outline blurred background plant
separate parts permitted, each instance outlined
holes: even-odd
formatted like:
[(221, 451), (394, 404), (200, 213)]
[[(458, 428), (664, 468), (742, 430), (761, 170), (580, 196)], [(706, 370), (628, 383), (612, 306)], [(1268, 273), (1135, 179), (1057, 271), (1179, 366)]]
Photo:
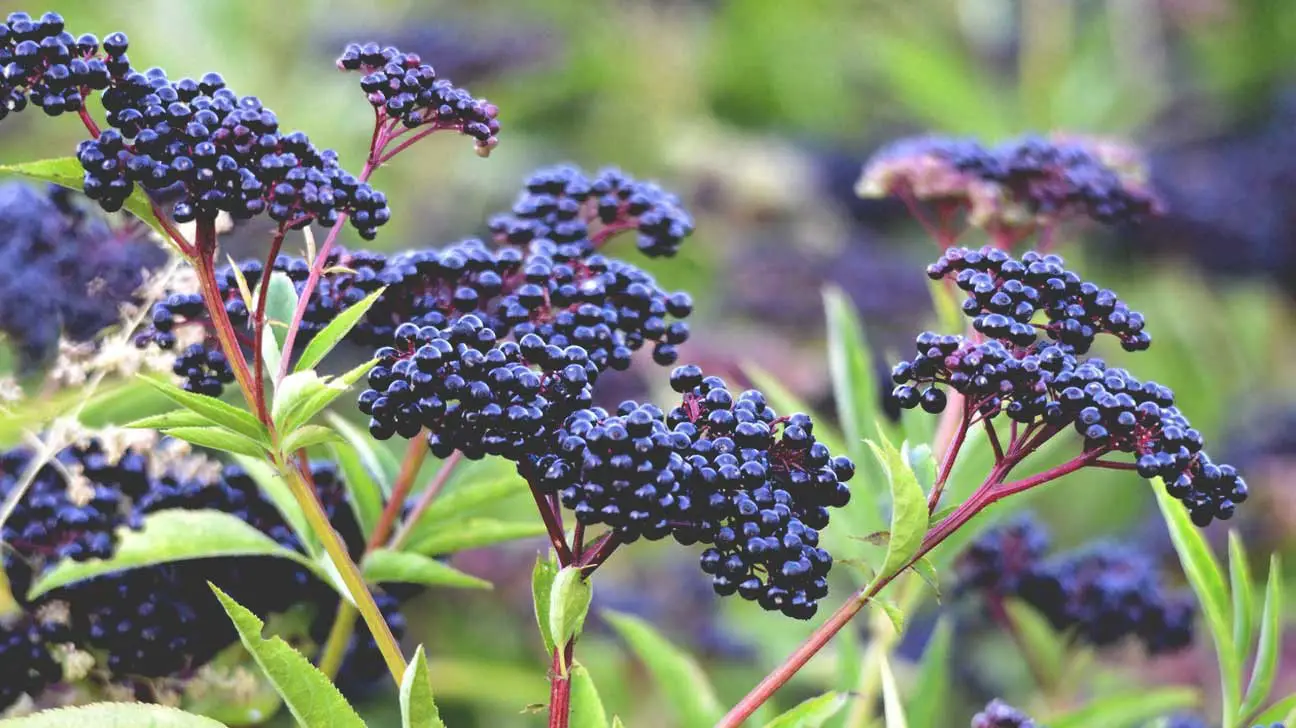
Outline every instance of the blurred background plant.
[[(510, 135), (487, 163), (456, 139), (432, 140), (403, 164), (378, 172), (395, 214), (375, 247), (396, 250), (481, 234), (531, 168), (567, 160), (592, 168), (611, 163), (679, 192), (697, 219), (697, 232), (678, 258), (646, 265), (671, 287), (693, 291), (699, 312), (681, 358), (736, 377), (752, 362), (819, 413), (834, 412), (820, 289), (838, 286), (858, 310), (880, 369), (933, 315), (922, 268), (937, 250), (895, 201), (859, 200), (852, 191), (864, 159), (892, 137), (929, 131), (995, 140), (1032, 130), (1108, 135), (1132, 140), (1149, 154), (1151, 183), (1167, 202), (1167, 215), (1132, 229), (1070, 229), (1058, 245), (1073, 266), (1113, 289), (1155, 323), (1156, 343), (1140, 362), (1140, 375), (1168, 384), (1224, 459), (1247, 470), (1256, 503), (1233, 521), (1256, 556), (1291, 550), (1296, 497), (1296, 315), (1296, 78), (1296, 4), (1258, 0), (913, 0), (901, 4), (862, 0), (665, 0), (596, 3), (573, 0), (176, 2), (58, 0), (36, 7), (0, 2), (0, 11), (54, 9), (86, 28), (129, 28), (136, 63), (165, 66), (174, 78), (219, 68), (234, 88), (272, 100), (285, 126), (303, 128), (354, 166), (366, 144), (371, 112), (331, 63), (346, 41), (374, 39), (418, 52), (444, 75), (497, 103)], [(455, 566), (495, 583), (494, 593), (431, 591), (405, 607), (409, 644), (427, 644), (442, 714), (450, 726), (530, 726), (541, 720), (524, 709), (545, 700), (544, 658), (530, 618), (529, 574), (538, 544), (524, 543), (457, 554)], [(1129, 683), (1190, 685), (1215, 701), (1213, 654), (1202, 634), (1188, 651), (1150, 658), (1137, 649), (1104, 649), (1091, 655), (1112, 677), (1035, 686), (1007, 633), (967, 622), (966, 607), (915, 589), (917, 610), (892, 665), (902, 686), (911, 681), (940, 614), (955, 624), (951, 690), (927, 726), (960, 726), (992, 697), (1001, 696), (1045, 719)], [(812, 628), (713, 598), (694, 568), (679, 569), (667, 549), (643, 546), (613, 566), (594, 604), (644, 619), (703, 662), (723, 705), (731, 703)], [(1065, 488), (1046, 489), (1027, 499), (1060, 548), (1078, 547), (1102, 535), (1130, 540), (1165, 564), (1170, 582), (1182, 579), (1152, 493), (1125, 473), (1088, 469)], [(630, 726), (683, 725), (683, 719), (642, 679), (645, 669), (615, 637), (625, 630), (599, 628), (582, 644), (582, 660), (597, 677), (604, 703)], [(28, 112), (0, 126), (0, 158), (62, 157), (84, 134), (76, 122), (49, 123)], [(850, 641), (812, 663), (778, 699), (783, 707), (835, 685), (839, 664), (859, 659), (864, 641)], [(600, 384), (603, 401), (659, 395), (663, 377), (640, 377), (641, 365)], [(234, 257), (261, 249), (267, 232), (252, 223), (225, 236)], [(379, 693), (365, 717), (376, 727), (396, 722), (392, 696)], [(522, 499), (499, 503), (486, 515), (508, 519), (528, 513)], [(863, 711), (843, 711), (830, 725), (867, 725)], [(1296, 690), (1296, 672), (1278, 674), (1279, 696)], [(845, 520), (829, 532), (841, 543), (853, 537)], [(881, 483), (856, 482), (859, 494), (885, 492)]]

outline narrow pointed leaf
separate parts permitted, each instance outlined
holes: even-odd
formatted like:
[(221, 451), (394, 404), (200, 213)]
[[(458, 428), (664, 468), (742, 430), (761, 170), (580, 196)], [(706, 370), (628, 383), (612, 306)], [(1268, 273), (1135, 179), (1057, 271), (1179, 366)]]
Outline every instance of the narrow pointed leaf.
[(235, 454), (234, 459), (239, 465), (256, 484), (263, 495), (274, 505), (281, 515), (312, 554), (318, 545), (318, 539), (310, 529), (306, 518), (290, 487), (281, 474), (268, 464), (263, 456), (251, 457)]
[(331, 429), (320, 425), (303, 425), (290, 433), (284, 440), (282, 446), (284, 452), (292, 453), (299, 449), (342, 441), (341, 436)]
[(339, 432), (339, 441), (328, 443), (331, 458), (336, 462), (341, 470), (349, 497), (348, 501), (366, 538), (371, 534), (381, 517), (384, 495), (381, 487), (375, 479), (373, 472), (368, 469), (351, 442), (341, 437)]
[(1283, 613), (1283, 593), (1281, 564), (1278, 555), (1274, 554), (1271, 558), (1264, 606), (1261, 619), (1256, 659), (1239, 716), (1243, 717), (1255, 711), (1268, 699), (1277, 671), (1282, 649)]
[(354, 448), (361, 460), (383, 490), (384, 496), (390, 493), (390, 488), (399, 473), (400, 463), (396, 456), (388, 449), (377, 446), (369, 434), (344, 417), (334, 412), (325, 413), (324, 419)]
[(370, 294), (364, 299), (341, 312), (322, 330), (314, 336), (304, 350), (295, 367), (295, 371), (313, 369), (346, 337), (383, 293), (385, 289), (380, 289)]
[(940, 587), (939, 576), (936, 568), (929, 558), (923, 557), (915, 561), (913, 569), (924, 580), (927, 585), (933, 592), (938, 604), (941, 602), (942, 593)]
[(825, 287), (823, 293), (828, 339), (828, 359), (833, 390), (845, 440), (852, 456), (859, 460), (864, 455), (862, 444), (869, 426), (881, 411), (878, 405), (878, 386), (863, 328), (853, 304), (848, 295), (838, 287)]
[(907, 718), (899, 689), (888, 658), (883, 654), (879, 663), (881, 675), (882, 696), (886, 728), (908, 728)]
[(869, 600), (869, 604), (883, 612), (886, 616), (897, 634), (903, 634), (905, 627), (905, 614), (896, 604), (880, 597), (875, 597)]
[[(581, 634), (592, 598), (592, 583), (584, 578), (581, 570), (573, 565), (558, 570), (552, 585), (548, 618), (550, 634), (557, 650)], [(560, 664), (560, 670), (565, 671), (567, 666)]]
[(532, 578), (533, 605), (538, 627), (545, 649), (546, 654), (552, 654), (555, 648), (555, 642), (550, 627), (550, 601), (553, 588), (553, 584), (558, 572), (558, 564), (546, 553), (542, 553), (537, 556), (536, 564), (533, 569)]
[(830, 692), (804, 701), (765, 724), (764, 728), (820, 728), (844, 707), (849, 697), (845, 692)]
[(200, 413), (187, 409), (181, 409), (166, 413), (144, 417), (125, 424), (124, 428), (160, 430), (177, 427), (205, 427), (217, 424)]
[(89, 578), (116, 571), (184, 560), (228, 556), (269, 556), (287, 558), (306, 564), (310, 563), (301, 554), (285, 548), (235, 515), (213, 510), (177, 510), (160, 511), (146, 516), (142, 530), (120, 529), (120, 543), (112, 559), (83, 561), (62, 560), (54, 568), (40, 576), (31, 587), (27, 598), (34, 599), (54, 589)]
[(274, 332), (266, 339), (275, 339), (277, 347), (281, 351), (286, 335), (287, 327), (292, 321), (298, 301), (295, 285), (285, 272), (279, 271), (272, 271), (267, 279), (263, 277), (261, 285), (268, 285), (266, 305), (266, 321), (267, 331)]
[(948, 709), (951, 690), (950, 658), (952, 627), (948, 618), (942, 618), (937, 624), (923, 654), (911, 696), (907, 706), (911, 728), (942, 728), (949, 725)]
[(373, 551), (363, 558), (362, 572), (367, 582), (372, 583), (395, 582), (460, 588), (493, 589), (491, 582), (465, 573), (430, 557), (414, 553), (394, 551), (382, 548)]
[(429, 677), (426, 655), (421, 644), (406, 669), (401, 683), (399, 700), (402, 718), (402, 728), (445, 728), (445, 723), (441, 720), (434, 698)]
[(1199, 696), (1193, 689), (1181, 687), (1150, 688), (1103, 698), (1067, 715), (1047, 720), (1048, 728), (1136, 728), (1157, 717), (1194, 707), (1199, 701)]
[(1271, 705), (1254, 718), (1251, 723), (1263, 726), (1291, 720), (1296, 710), (1296, 694), (1291, 694)]
[(241, 640), (263, 671), (275, 685), (292, 714), (303, 728), (365, 728), (365, 724), (329, 679), (304, 656), (278, 637), (267, 639), (262, 635), (264, 622), (213, 585), (213, 590), (238, 631)]
[[(0, 172), (12, 173), (51, 183), (80, 192), (84, 190), (84, 170), (76, 156), (48, 159), (12, 165), (0, 165)], [(123, 204), (123, 208), (156, 231), (167, 244), (174, 246), (173, 241), (152, 211), (152, 203), (142, 187), (137, 186)]]
[(1066, 640), (1039, 611), (1021, 601), (1010, 599), (1004, 602), (1005, 610), (1020, 638), (1022, 650), (1029, 651), (1030, 662), (1037, 665), (1043, 673), (1042, 678), (1049, 685), (1056, 684), (1063, 671), (1067, 658), (1068, 645)]
[(110, 703), (104, 702), (75, 707), (47, 710), (23, 717), (0, 720), (0, 728), (225, 728), (224, 724), (209, 718), (184, 712), (179, 709), (157, 705), (129, 703)]
[(666, 698), (665, 704), (671, 707), (678, 719), (677, 724), (685, 728), (702, 728), (712, 726), (722, 717), (724, 711), (706, 674), (692, 657), (668, 641), (646, 622), (637, 617), (611, 611), (603, 611), (602, 616), (646, 666)]
[(280, 381), (271, 404), (271, 417), (280, 431), (287, 430), (286, 424), (289, 418), (313, 396), (324, 390), (326, 383), (316, 372), (307, 370), (290, 374)]
[(569, 724), (570, 728), (609, 728), (607, 714), (589, 670), (577, 661), (571, 669), (571, 687)]
[(1239, 663), (1245, 664), (1251, 653), (1255, 624), (1254, 583), (1244, 546), (1237, 531), (1229, 530), (1229, 570), (1233, 615), (1233, 643), (1236, 649)]
[[(377, 363), (377, 359), (372, 359), (339, 376), (320, 380), (324, 386), (317, 388), (312, 388), (301, 396), (297, 402), (283, 413), (282, 419), (276, 418), (276, 422), (282, 422), (282, 430), (294, 430), (308, 422), (340, 396), (348, 392), (355, 382), (366, 374)], [(307, 371), (299, 373), (303, 375), (314, 373)]]
[(219, 399), (186, 391), (169, 383), (152, 377), (142, 376), (141, 379), (165, 396), (185, 408), (196, 412), (212, 422), (258, 443), (268, 442), (268, 434), (263, 426), (253, 415)]
[(482, 518), (480, 519), (468, 519), (420, 541), (413, 543), (407, 550), (428, 555), (440, 555), (453, 553), (464, 550), (484, 547), (515, 540), (543, 535), (547, 531), (542, 523), (529, 521), (517, 522), (508, 522)]
[(469, 479), (463, 485), (439, 496), (412, 527), (410, 538), (411, 542), (417, 542), (447, 528), (453, 528), (456, 521), (472, 516), (486, 507), (496, 505), (509, 498), (522, 495), (528, 492), (527, 483), (511, 469), (498, 478), (484, 483)]
[(928, 514), (925, 495), (914, 473), (899, 451), (884, 436), (879, 443), (869, 440), (868, 444), (887, 474), (892, 496), (891, 534), (885, 559), (878, 578), (889, 577), (902, 568), (916, 554), (928, 527)]
[(266, 453), (265, 447), (261, 444), (229, 430), (216, 426), (204, 427), (179, 427), (167, 429), (162, 433), (202, 447), (220, 451), (253, 457), (264, 457)]

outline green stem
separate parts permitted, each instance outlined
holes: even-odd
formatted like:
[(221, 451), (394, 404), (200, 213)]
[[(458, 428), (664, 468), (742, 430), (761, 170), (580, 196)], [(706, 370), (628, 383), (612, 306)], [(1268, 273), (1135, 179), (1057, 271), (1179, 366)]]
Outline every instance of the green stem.
[(275, 458), (274, 464), (289, 485), (294, 497), (302, 508), (309, 525), (336, 568), (346, 589), (359, 612), (371, 632), (396, 685), (401, 684), (407, 665), (396, 640), (379, 609), (356, 564), (351, 560), (344, 542), (330, 523), (328, 516), (312, 489), (307, 484), (300, 471), (282, 458)]
[(335, 678), (345, 656), (347, 647), (355, 631), (355, 620), (358, 615), (356, 608), (347, 600), (341, 600), (339, 607), (320, 657), (318, 667), (331, 680)]

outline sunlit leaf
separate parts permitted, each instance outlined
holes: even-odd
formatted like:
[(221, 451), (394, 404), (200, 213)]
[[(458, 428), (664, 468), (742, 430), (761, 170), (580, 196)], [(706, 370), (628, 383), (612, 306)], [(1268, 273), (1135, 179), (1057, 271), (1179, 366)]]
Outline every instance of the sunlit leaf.
[(917, 552), (928, 527), (928, 513), (925, 495), (915, 475), (902, 455), (888, 440), (882, 437), (880, 443), (870, 440), (868, 444), (887, 473), (892, 499), (891, 537), (888, 543), (887, 553), (878, 578), (891, 576), (904, 567)]
[(134, 703), (93, 703), (85, 706), (47, 710), (23, 717), (0, 720), (0, 728), (226, 728), (223, 724), (212, 719), (184, 712), (178, 709), (165, 706)]
[(218, 426), (207, 426), (203, 427), (176, 427), (161, 431), (165, 434), (205, 448), (252, 457), (261, 457), (265, 455), (265, 448), (260, 444), (236, 433)]
[(391, 485), (397, 477), (400, 467), (400, 461), (389, 449), (375, 446), (375, 442), (366, 431), (362, 430), (353, 423), (335, 412), (327, 412), (323, 418), (353, 447), (363, 463), (382, 488), (384, 495), (389, 494)]
[(555, 642), (550, 627), (550, 601), (553, 588), (553, 584), (558, 572), (558, 565), (549, 553), (542, 553), (537, 556), (537, 560), (532, 573), (532, 587), (534, 611), (546, 654), (552, 654), (555, 648)]
[(907, 718), (899, 689), (888, 658), (882, 654), (879, 663), (881, 674), (882, 696), (886, 728), (908, 728)]
[(340, 435), (330, 428), (324, 426), (307, 424), (295, 429), (284, 438), (281, 448), (286, 452), (294, 452), (299, 449), (325, 444), (343, 441)]
[(386, 289), (380, 289), (370, 294), (359, 302), (347, 308), (333, 318), (329, 324), (312, 338), (300, 357), (295, 367), (296, 371), (314, 369), (350, 332)]
[(570, 728), (607, 728), (608, 722), (606, 712), (590, 672), (583, 664), (575, 662), (570, 673), (571, 687), (569, 723)]
[(419, 541), (412, 543), (406, 550), (429, 555), (449, 554), (464, 550), (484, 547), (515, 540), (539, 536), (547, 533), (544, 524), (537, 521), (509, 522), (483, 518), (466, 520), (446, 527), (439, 532)]
[(1283, 590), (1280, 557), (1275, 553), (1271, 558), (1264, 607), (1262, 613), (1256, 658), (1239, 717), (1243, 717), (1259, 708), (1268, 698), (1277, 672), (1282, 650), (1283, 612)]
[(441, 720), (434, 698), (431, 686), (426, 656), (421, 644), (408, 666), (401, 683), (399, 700), (402, 718), (402, 728), (445, 728), (445, 723)]
[(202, 427), (214, 425), (213, 421), (201, 414), (192, 410), (180, 409), (171, 412), (143, 417), (123, 425), (124, 428), (159, 430), (176, 427)]
[(843, 708), (850, 697), (844, 692), (829, 692), (802, 702), (765, 724), (764, 728), (820, 728)]
[(465, 573), (430, 557), (415, 553), (394, 551), (387, 549), (376, 549), (365, 556), (362, 565), (362, 573), (368, 583), (396, 582), (460, 588), (490, 589), (494, 586), (488, 581)]
[(1233, 640), (1239, 662), (1244, 664), (1250, 656), (1255, 625), (1254, 583), (1244, 546), (1236, 531), (1229, 530), (1229, 571), (1233, 613)]
[[(592, 598), (592, 585), (577, 566), (568, 566), (559, 570), (552, 583), (548, 618), (550, 635), (554, 642), (556, 649), (560, 649), (570, 641), (581, 634)], [(560, 670), (566, 671), (566, 665), (562, 663), (560, 655)]]
[[(266, 313), (267, 330), (272, 333), (264, 338), (275, 340), (277, 351), (281, 351), (286, 336), (287, 326), (292, 321), (298, 301), (295, 286), (287, 274), (281, 271), (267, 271), (270, 275), (262, 278), (261, 285), (269, 285), (266, 294)], [(271, 371), (277, 371), (278, 362)]]
[(176, 403), (203, 416), (210, 421), (257, 443), (268, 443), (268, 434), (264, 426), (251, 414), (219, 399), (186, 391), (170, 383), (148, 376), (141, 376), (140, 379)]
[(310, 529), (302, 508), (293, 494), (290, 486), (276, 469), (268, 464), (266, 458), (241, 455), (234, 455), (233, 459), (256, 484), (263, 495), (272, 503), (302, 542), (313, 554), (318, 540)]
[(329, 455), (337, 464), (342, 473), (348, 495), (347, 501), (353, 510), (363, 534), (367, 537), (372, 533), (381, 516), (384, 497), (383, 490), (350, 441), (341, 437), (339, 432), (340, 441), (328, 443)]

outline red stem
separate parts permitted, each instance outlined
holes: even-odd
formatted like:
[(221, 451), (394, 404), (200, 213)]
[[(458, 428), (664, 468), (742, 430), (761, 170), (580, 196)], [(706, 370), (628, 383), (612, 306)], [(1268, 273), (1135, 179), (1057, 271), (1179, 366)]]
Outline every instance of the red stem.
[(1103, 449), (1087, 451), (1063, 464), (1024, 479), (998, 485), (992, 490), (990, 502), (995, 502), (1011, 495), (1025, 491), (1042, 484), (1059, 478), (1092, 464), (1109, 450)]
[(938, 505), (946, 483), (952, 471), (953, 467), (967, 435), (969, 427), (969, 420), (966, 407), (952, 441), (945, 451), (939, 471), (928, 499), (929, 514), (934, 512)]
[(569, 722), (571, 691), (571, 683), (570, 676), (574, 647), (574, 640), (569, 642), (564, 647), (555, 647), (551, 670), (551, 690), (549, 708), (549, 728), (567, 728)]
[[(213, 221), (200, 219), (197, 224), (197, 253), (192, 260), (199, 279), (203, 300), (225, 354), (230, 363), (241, 390), (248, 404), (254, 407), (257, 401), (253, 387), (253, 379), (243, 352), (238, 343), (238, 337), (228, 317), (214, 273), (213, 258), (216, 242), (216, 235)], [(270, 418), (258, 409), (258, 418), (270, 428)]]
[(996, 462), (1002, 462), (1004, 458), (1004, 451), (1002, 447), (995, 428), (992, 421), (984, 418), (983, 423), (987, 432), (987, 436), (996, 457)]
[(1119, 462), (1104, 460), (1095, 460), (1092, 464), (1094, 467), (1118, 470), (1136, 470), (1138, 466), (1134, 463)]
[(614, 531), (604, 534), (588, 552), (583, 560), (577, 562), (587, 578), (595, 570), (606, 561), (623, 542), (619, 534)]
[(443, 463), (432, 481), (420, 495), (419, 499), (392, 539), (391, 547), (396, 551), (407, 541), (421, 517), (448, 483), (454, 470), (462, 462), (463, 454), (456, 449)]
[(257, 412), (262, 420), (268, 419), (264, 375), (264, 361), (261, 355), (266, 325), (265, 313), (267, 302), (270, 277), (274, 262), (279, 254), (287, 230), (281, 225), (272, 238), (266, 261), (259, 284), (258, 295), (252, 319), (254, 327), (254, 337), (252, 350)]
[(570, 548), (566, 540), (566, 536), (559, 522), (546, 497), (531, 483), (531, 479), (527, 478), (530, 489), (548, 533), (548, 535), (557, 555), (560, 566), (564, 567), (573, 563), (573, 556)]
[[(93, 138), (97, 139), (101, 133), (97, 124), (90, 115), (88, 111), (83, 104), (78, 110), (78, 114), (82, 122)], [(87, 95), (83, 90), (83, 97)]]
[[(445, 129), (433, 123), (427, 128), (407, 138), (389, 152), (383, 150), (377, 161), (378, 167), (386, 163), (402, 151), (429, 135)], [(384, 147), (386, 142), (392, 141), (397, 137), (390, 137), (384, 141)]]
[(577, 520), (574, 526), (572, 542), (573, 558), (576, 563), (582, 563), (584, 551), (584, 536), (585, 526), (583, 522)]
[[(382, 546), (387, 540), (398, 517), (403, 509), (403, 505), (415, 479), (426, 459), (428, 449), (423, 437), (410, 438), (389, 498), (367, 545), (367, 551), (372, 551)], [(448, 477), (449, 473), (438, 472), (438, 480), (443, 473)]]

